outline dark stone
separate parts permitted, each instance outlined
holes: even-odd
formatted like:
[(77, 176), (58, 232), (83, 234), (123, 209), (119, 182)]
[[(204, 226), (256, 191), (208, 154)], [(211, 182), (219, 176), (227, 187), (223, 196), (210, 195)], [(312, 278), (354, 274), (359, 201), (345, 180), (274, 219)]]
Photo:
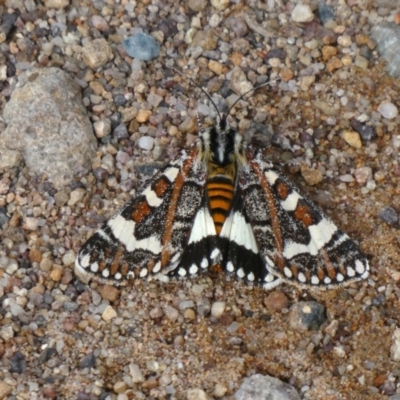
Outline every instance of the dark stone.
[(7, 215), (7, 211), (5, 207), (0, 207), (0, 229), (7, 221), (8, 223), (9, 217)]
[(325, 0), (320, 0), (318, 3), (318, 15), (323, 25), (330, 20), (334, 20), (335, 16), (334, 9), (326, 4)]
[(266, 60), (273, 58), (284, 59), (285, 59), (287, 54), (286, 53), (283, 49), (279, 48), (275, 48), (268, 52), (267, 57), (266, 55)]
[(382, 210), (379, 214), (379, 218), (381, 219), (390, 225), (392, 225), (394, 226), (399, 224), (399, 217), (396, 211), (391, 207), (386, 207), (386, 208)]
[(80, 281), (79, 280), (75, 280), (73, 284), (74, 287), (78, 295), (82, 293), (86, 290), (87, 286)]
[(123, 94), (116, 94), (114, 97), (114, 103), (117, 107), (121, 106), (124, 106), (127, 102), (127, 100)]
[(9, 372), (14, 373), (20, 374), (26, 371), (27, 367), (26, 359), (24, 355), (21, 352), (17, 351), (10, 359), (9, 367)]
[(43, 327), (47, 326), (47, 321), (45, 317), (43, 315), (39, 314), (35, 319), (35, 321), (34, 319), (35, 323), (39, 326), (37, 327)]
[(113, 130), (113, 135), (116, 139), (120, 140), (121, 139), (125, 139), (129, 137), (129, 134), (125, 124), (121, 123)]
[(49, 359), (57, 354), (57, 352), (55, 348), (46, 348), (41, 352), (37, 361), (40, 364), (47, 362)]
[(104, 181), (108, 178), (109, 174), (109, 172), (105, 169), (101, 167), (97, 168), (96, 167), (93, 171), (93, 173), (95, 177), (98, 181)]
[(0, 29), (8, 36), (15, 27), (15, 23), (18, 18), (18, 14), (16, 13), (7, 13), (5, 14), (4, 14), (1, 20), (1, 25)]
[(178, 33), (177, 24), (177, 22), (172, 19), (163, 19), (159, 22), (158, 29), (161, 30), (163, 32), (165, 37), (170, 37)]
[(366, 125), (355, 119), (354, 119), (350, 121), (350, 123), (351, 127), (361, 135), (362, 140), (366, 141), (370, 141), (376, 138), (377, 136), (374, 128), (370, 126)]
[(81, 360), (79, 365), (81, 369), (88, 368), (93, 368), (95, 367), (96, 359), (95, 355), (93, 353), (89, 353), (91, 354), (88, 354)]
[(325, 307), (318, 303), (314, 301), (310, 301), (306, 302), (300, 302), (296, 304), (291, 308), (290, 317), (290, 325), (293, 329), (306, 330), (318, 330), (321, 325), (326, 321)]

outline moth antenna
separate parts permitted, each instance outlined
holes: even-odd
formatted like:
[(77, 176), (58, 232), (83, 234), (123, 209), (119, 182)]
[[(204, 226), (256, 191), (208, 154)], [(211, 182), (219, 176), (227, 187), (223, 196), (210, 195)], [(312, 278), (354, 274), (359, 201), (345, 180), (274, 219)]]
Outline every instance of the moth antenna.
[(196, 111), (196, 115), (199, 128), (200, 128), (200, 132), (204, 132), (204, 129), (202, 125), (200, 117), (198, 111)]
[(257, 90), (265, 86), (274, 82), (278, 81), (281, 78), (277, 78), (277, 79), (270, 81), (268, 81), (258, 86), (247, 91), (238, 98), (229, 109), (227, 113), (227, 115), (229, 115), (231, 111), (238, 102), (245, 96), (249, 93)]
[[(173, 67), (170, 67), (170, 69), (171, 69), (180, 75), (189, 80), (205, 94), (208, 98), (214, 107), (218, 115), (220, 121), (222, 121), (223, 118), (216, 105), (208, 92), (205, 90), (196, 82), (190, 77), (185, 74), (177, 69)], [(200, 124), (199, 124), (200, 126), (202, 125)], [(198, 120), (199, 122), (199, 117)]]

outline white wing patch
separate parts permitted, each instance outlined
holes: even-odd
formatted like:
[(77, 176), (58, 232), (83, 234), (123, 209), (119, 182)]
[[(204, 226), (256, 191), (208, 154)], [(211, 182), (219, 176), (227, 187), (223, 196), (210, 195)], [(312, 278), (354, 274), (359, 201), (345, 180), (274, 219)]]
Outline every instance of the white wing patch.
[(108, 226), (111, 228), (114, 235), (122, 244), (124, 244), (128, 252), (132, 252), (138, 249), (150, 251), (154, 254), (158, 254), (161, 252), (162, 248), (160, 240), (155, 236), (153, 235), (147, 238), (140, 240), (137, 239), (134, 234), (135, 228), (136, 223), (133, 221), (129, 221), (120, 215), (118, 215), (108, 221)]
[(188, 244), (199, 242), (203, 239), (212, 236), (216, 236), (216, 231), (215, 227), (214, 222), (207, 207), (201, 207), (198, 211), (195, 217)]
[(236, 244), (244, 247), (249, 250), (253, 251), (254, 253), (258, 253), (258, 247), (254, 235), (253, 230), (250, 224), (246, 222), (244, 217), (241, 213), (237, 211), (232, 211), (229, 215), (224, 224), (221, 231), (220, 236), (227, 238), (232, 241)]

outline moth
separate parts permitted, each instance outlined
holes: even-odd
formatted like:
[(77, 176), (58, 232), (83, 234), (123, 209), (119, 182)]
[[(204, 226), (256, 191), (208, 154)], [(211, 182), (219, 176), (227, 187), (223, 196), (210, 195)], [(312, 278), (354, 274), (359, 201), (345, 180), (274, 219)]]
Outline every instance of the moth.
[(219, 121), (209, 129), (200, 128), (198, 140), (191, 148), (184, 150), (149, 181), (142, 192), (136, 196), (98, 230), (82, 247), (76, 259), (75, 267), (77, 271), (102, 282), (123, 285), (136, 278), (144, 279), (193, 276), (217, 267), (246, 281), (262, 285), (266, 290), (285, 282), (303, 287), (332, 288), (366, 278), (370, 272), (366, 257), (355, 243), (343, 232), (309, 199), (304, 195), (256, 149), (246, 143), (241, 135), (227, 123), (227, 117), (219, 115)]

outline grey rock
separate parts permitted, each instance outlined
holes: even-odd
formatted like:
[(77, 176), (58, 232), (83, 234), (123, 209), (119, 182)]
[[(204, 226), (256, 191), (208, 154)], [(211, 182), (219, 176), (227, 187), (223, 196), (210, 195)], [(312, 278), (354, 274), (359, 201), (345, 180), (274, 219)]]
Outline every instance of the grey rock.
[(19, 153), (32, 173), (38, 175), (45, 174), (57, 189), (63, 188), (72, 181), (75, 173), (90, 167), (90, 163), (95, 154), (97, 143), (89, 120), (82, 102), (79, 87), (68, 74), (57, 68), (33, 69), (21, 74), (16, 88), (4, 109), (4, 120), (8, 125), (6, 129), (0, 136), (0, 166), (10, 151)]
[(326, 320), (325, 311), (325, 307), (314, 301), (309, 301), (307, 302), (300, 302), (295, 304), (291, 307), (290, 316), (290, 325), (292, 329), (299, 330), (317, 330)]
[(388, 74), (394, 77), (400, 77), (400, 27), (393, 22), (382, 22), (374, 27), (371, 31), (371, 36), (373, 40), (377, 43), (377, 50), (381, 57), (387, 61), (387, 70)]
[(245, 378), (241, 386), (234, 396), (235, 400), (300, 400), (299, 395), (293, 387), (283, 382), (276, 378), (269, 376), (264, 376), (260, 374), (255, 374), (248, 378)]
[(394, 226), (399, 224), (399, 217), (397, 213), (393, 208), (388, 206), (381, 210), (378, 217), (390, 225), (394, 225)]
[(151, 60), (155, 58), (159, 55), (160, 50), (160, 46), (158, 42), (151, 36), (147, 34), (142, 33), (138, 33), (133, 36), (124, 39), (122, 43), (124, 48), (128, 55), (134, 58), (141, 60), (147, 61)]
[(230, 89), (238, 95), (240, 96), (243, 95), (252, 89), (253, 89), (253, 85), (248, 81), (246, 75), (241, 68), (237, 67), (235, 67), (231, 75), (230, 86), (229, 84)]
[(92, 41), (85, 44), (82, 52), (83, 60), (87, 66), (91, 68), (96, 69), (104, 65), (114, 57), (111, 48), (105, 39), (96, 39)]

